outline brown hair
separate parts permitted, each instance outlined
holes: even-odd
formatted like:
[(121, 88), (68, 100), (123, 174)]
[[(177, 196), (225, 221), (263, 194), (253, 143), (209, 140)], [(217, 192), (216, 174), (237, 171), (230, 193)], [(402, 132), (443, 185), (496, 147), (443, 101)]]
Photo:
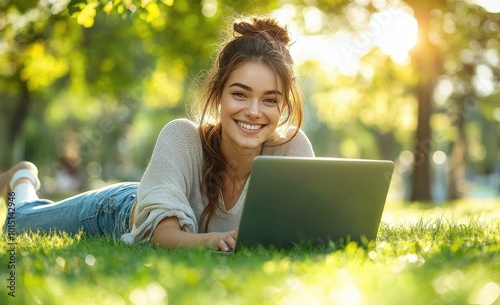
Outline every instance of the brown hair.
[[(208, 72), (202, 90), (202, 105), (198, 105), (199, 113), (198, 118), (200, 126), (199, 130), (201, 138), (204, 156), (204, 161), (202, 172), (201, 190), (207, 197), (209, 202), (200, 216), (200, 225), (204, 223), (204, 230), (208, 232), (208, 226), (217, 209), (224, 213), (224, 210), (219, 203), (224, 182), (224, 174), (227, 169), (227, 163), (222, 153), (221, 146), (221, 133), (222, 127), (220, 123), (219, 108), (221, 98), (224, 87), (231, 73), (243, 63), (250, 61), (257, 61), (268, 66), (282, 82), (284, 103), (281, 117), (277, 130), (273, 136), (266, 141), (266, 145), (278, 145), (290, 141), (297, 133), (302, 124), (303, 116), (303, 105), (295, 84), (295, 79), (293, 71), (293, 62), (288, 49), (290, 39), (287, 29), (279, 25), (275, 19), (254, 17), (252, 20), (238, 21), (233, 24), (233, 37), (222, 45), (217, 57), (212, 67)], [(291, 125), (297, 128), (290, 129)]]

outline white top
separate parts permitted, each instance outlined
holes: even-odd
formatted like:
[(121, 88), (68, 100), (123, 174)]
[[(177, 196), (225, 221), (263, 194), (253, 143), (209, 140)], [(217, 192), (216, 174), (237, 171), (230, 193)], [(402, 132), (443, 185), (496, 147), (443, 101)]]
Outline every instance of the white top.
[[(198, 125), (187, 119), (178, 119), (170, 122), (163, 128), (159, 135), (149, 164), (140, 182), (138, 190), (138, 201), (135, 212), (134, 225), (131, 232), (122, 235), (121, 240), (127, 243), (140, 242), (149, 242), (155, 228), (162, 219), (173, 216), (177, 217), (182, 229), (187, 232), (202, 232), (203, 228), (199, 227), (198, 220), (209, 200), (201, 193), (201, 178), (203, 159), (203, 154)], [(276, 146), (264, 146), (262, 155), (313, 157), (314, 153), (310, 142), (306, 135), (300, 130), (294, 139), (284, 144)], [(223, 232), (238, 228), (248, 185), (248, 178), (244, 188), (235, 206), (224, 214), (217, 210), (208, 227), (209, 232)], [(224, 207), (223, 201), (220, 206)]]

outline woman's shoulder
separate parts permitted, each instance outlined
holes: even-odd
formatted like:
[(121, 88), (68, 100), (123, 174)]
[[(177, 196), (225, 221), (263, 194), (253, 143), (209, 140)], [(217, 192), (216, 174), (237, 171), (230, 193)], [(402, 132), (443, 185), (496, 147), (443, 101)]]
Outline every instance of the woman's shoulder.
[(179, 118), (171, 121), (166, 124), (163, 128), (165, 130), (170, 130), (184, 132), (182, 131), (189, 132), (198, 131), (198, 124), (191, 120), (186, 118)]
[(307, 155), (314, 154), (313, 152), (312, 145), (308, 137), (305, 132), (301, 129), (294, 129), (297, 131), (294, 137), (287, 143), (284, 143), (289, 145), (291, 150), (296, 151), (304, 151)]
[[(286, 137), (283, 137), (282, 143), (275, 145), (270, 145), (265, 147), (266, 151), (265, 150), (264, 154), (275, 155), (292, 156), (305, 157), (314, 157), (314, 152), (311, 143), (305, 132), (301, 129), (297, 129), (296, 127), (291, 127), (287, 132)], [(292, 136), (294, 137), (292, 139), (288, 138)], [(277, 142), (279, 143), (279, 139)]]
[(186, 139), (195, 138), (199, 138), (199, 129), (198, 124), (188, 119), (184, 118), (178, 118), (180, 119), (175, 119), (169, 122), (165, 125), (160, 133), (160, 137), (173, 137), (177, 139), (182, 138)]
[(162, 129), (158, 137), (157, 143), (159, 146), (163, 146), (172, 147), (172, 149), (182, 150), (182, 148), (198, 150), (201, 146), (198, 124), (188, 119), (183, 118), (179, 119), (175, 119), (167, 123)]

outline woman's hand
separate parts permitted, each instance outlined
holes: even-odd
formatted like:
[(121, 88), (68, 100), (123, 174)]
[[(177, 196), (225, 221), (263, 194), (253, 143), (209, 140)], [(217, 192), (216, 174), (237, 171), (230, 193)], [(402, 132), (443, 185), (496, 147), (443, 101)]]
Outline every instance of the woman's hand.
[(219, 250), (226, 252), (227, 251), (234, 250), (238, 233), (238, 229), (234, 229), (227, 232), (214, 232), (205, 234), (206, 238), (205, 246), (212, 248), (217, 246)]
[(196, 233), (183, 232), (182, 230), (177, 217), (167, 217), (160, 222), (153, 232), (150, 243), (154, 245), (159, 245), (168, 248), (190, 247), (201, 246), (201, 245), (210, 248), (214, 248), (216, 247), (225, 252), (235, 248), (238, 233), (238, 229), (234, 229), (230, 231), (226, 232)]

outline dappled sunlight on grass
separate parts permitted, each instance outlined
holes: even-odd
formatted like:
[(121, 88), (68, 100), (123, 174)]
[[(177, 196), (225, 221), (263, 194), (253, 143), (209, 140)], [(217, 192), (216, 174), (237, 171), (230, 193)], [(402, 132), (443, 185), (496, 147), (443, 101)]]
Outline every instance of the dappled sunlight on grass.
[(429, 203), (387, 203), (381, 222), (391, 226), (408, 225), (417, 223), (423, 220), (428, 221), (438, 219), (445, 219), (456, 224), (466, 224), (473, 220), (484, 222), (496, 222), (500, 221), (500, 198), (493, 199), (464, 199), (455, 201), (451, 203), (447, 203), (436, 205)]
[[(296, 248), (284, 251), (262, 249), (245, 249), (233, 256), (221, 255), (202, 249), (187, 249), (169, 250), (154, 248), (147, 245), (127, 245), (109, 238), (88, 238), (84, 236), (22, 234), (17, 237), (16, 276), (16, 303), (67, 304), (67, 300), (72, 300), (72, 304), (307, 304), (343, 304), (347, 305), (386, 304), (413, 304), (500, 304), (500, 221), (497, 215), (500, 201), (478, 202), (464, 200), (453, 205), (431, 207), (423, 205), (387, 205), (377, 242), (362, 247), (352, 242), (346, 245), (334, 244), (325, 249)], [(0, 260), (3, 265), (7, 260), (7, 253), (1, 252)], [(0, 300), (6, 300), (7, 292), (2, 287)], [(0, 241), (2, 249), (7, 245), (3, 236)]]

